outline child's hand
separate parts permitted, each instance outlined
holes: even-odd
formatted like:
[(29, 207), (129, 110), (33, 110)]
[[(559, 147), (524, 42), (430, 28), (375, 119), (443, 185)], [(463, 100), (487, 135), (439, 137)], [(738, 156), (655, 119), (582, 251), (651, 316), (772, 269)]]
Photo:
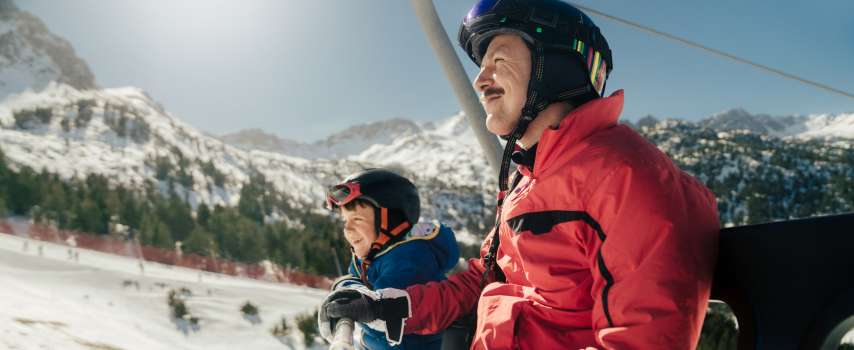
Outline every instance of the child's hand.
[(333, 339), (332, 330), (337, 319), (348, 318), (365, 324), (370, 327), (379, 331), (385, 331), (387, 339), (391, 345), (399, 344), (402, 339), (405, 319), (411, 316), (409, 297), (405, 291), (391, 288), (372, 291), (361, 285), (352, 284), (331, 293), (322, 304), (318, 316), (318, 321), (322, 336), (328, 340)]

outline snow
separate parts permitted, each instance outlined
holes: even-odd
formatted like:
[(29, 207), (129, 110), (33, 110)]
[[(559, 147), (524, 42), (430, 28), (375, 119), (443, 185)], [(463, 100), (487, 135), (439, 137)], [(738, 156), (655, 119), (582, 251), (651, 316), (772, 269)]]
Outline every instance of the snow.
[[(146, 262), (144, 275), (140, 273), (136, 259), (79, 249), (79, 262), (67, 260), (67, 247), (4, 234), (0, 234), (0, 317), (0, 348), (16, 349), (233, 349), (239, 347), (250, 349), (304, 349), (300, 335), (293, 324), (291, 337), (281, 342), (269, 334), (269, 329), (284, 316), (293, 319), (294, 315), (313, 310), (327, 292), (321, 290), (233, 277)], [(183, 334), (170, 319), (166, 298), (169, 289), (187, 287), (194, 294), (185, 301), (191, 313), (200, 318), (201, 330)], [(239, 308), (247, 300), (259, 307), (262, 324), (253, 326), (241, 316)], [(125, 281), (138, 282), (139, 290), (132, 285), (124, 286)], [(43, 246), (44, 257), (37, 254), (39, 244)], [(21, 251), (25, 241), (28, 245), (27, 252)]]
[(804, 139), (821, 138), (837, 138), (854, 139), (854, 113), (833, 115), (825, 114), (810, 115), (805, 123), (805, 130), (792, 136)]
[(480, 147), (472, 132), (464, 115), (460, 113), (440, 122), (437, 126), (429, 125), (422, 126), (421, 132), (400, 137), (387, 144), (375, 144), (357, 155), (349, 157), (350, 161), (371, 162), (390, 167), (400, 166), (421, 177), (436, 180), (445, 184), (475, 188), (481, 188), (490, 193), (495, 188), (494, 181), (489, 175), (491, 171)]

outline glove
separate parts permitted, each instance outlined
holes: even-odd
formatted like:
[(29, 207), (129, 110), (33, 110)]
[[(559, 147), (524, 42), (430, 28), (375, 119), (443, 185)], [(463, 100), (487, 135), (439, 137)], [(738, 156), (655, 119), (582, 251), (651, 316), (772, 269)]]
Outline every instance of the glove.
[(411, 316), (409, 294), (402, 290), (390, 288), (373, 291), (361, 284), (350, 283), (332, 292), (322, 304), (318, 314), (318, 323), (321, 335), (330, 342), (333, 337), (332, 331), (335, 325), (335, 321), (340, 318), (348, 318), (362, 323), (371, 328), (385, 333), (387, 341), (392, 345), (398, 345), (402, 340), (405, 320)]
[(333, 282), (332, 291), (326, 298), (321, 305), (318, 311), (318, 318), (317, 323), (319, 332), (322, 338), (331, 344), (334, 337), (334, 331), (336, 324), (337, 318), (331, 318), (327, 316), (326, 309), (326, 305), (337, 298), (337, 296), (333, 297), (334, 292), (338, 291), (345, 288), (350, 285), (359, 286), (363, 286), (363, 284), (359, 278), (348, 274), (338, 278)]

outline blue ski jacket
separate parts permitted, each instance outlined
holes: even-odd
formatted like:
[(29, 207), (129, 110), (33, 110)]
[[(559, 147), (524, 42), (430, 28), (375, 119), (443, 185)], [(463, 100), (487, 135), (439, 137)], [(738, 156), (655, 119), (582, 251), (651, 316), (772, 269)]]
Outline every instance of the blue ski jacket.
[[(353, 255), (349, 269), (350, 274), (367, 282), (372, 289), (392, 288), (403, 289), (411, 285), (444, 280), (447, 273), (458, 263), (459, 251), (454, 233), (450, 228), (437, 223), (418, 223), (398, 242), (389, 246), (376, 255), (373, 261), (364, 272), (360, 271), (361, 261)], [(434, 350), (441, 350), (442, 332), (424, 335), (414, 334), (405, 335), (401, 344), (396, 346), (389, 345), (383, 332), (362, 325), (362, 333), (357, 345), (360, 349), (379, 350), (377, 349)]]

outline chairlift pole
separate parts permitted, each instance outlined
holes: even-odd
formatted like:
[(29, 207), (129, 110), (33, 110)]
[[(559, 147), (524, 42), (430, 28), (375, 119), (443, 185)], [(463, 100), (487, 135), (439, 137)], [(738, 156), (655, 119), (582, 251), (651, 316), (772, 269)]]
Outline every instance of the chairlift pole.
[(354, 348), (353, 334), (354, 328), (354, 324), (353, 320), (346, 318), (341, 318), (336, 323), (334, 333), (334, 338), (328, 350), (353, 350)]
[(330, 249), (332, 253), (334, 259), (334, 263), (336, 267), (338, 275), (339, 276), (340, 276), (344, 275), (337, 252), (337, 251), (333, 245)]
[(454, 50), (437, 14), (432, 0), (411, 0), (412, 6), (425, 34), (447, 77), (478, 140), (495, 175), (499, 173), (502, 149), (497, 138), (486, 130), (485, 125), (486, 115), (468, 79), (465, 71)]

